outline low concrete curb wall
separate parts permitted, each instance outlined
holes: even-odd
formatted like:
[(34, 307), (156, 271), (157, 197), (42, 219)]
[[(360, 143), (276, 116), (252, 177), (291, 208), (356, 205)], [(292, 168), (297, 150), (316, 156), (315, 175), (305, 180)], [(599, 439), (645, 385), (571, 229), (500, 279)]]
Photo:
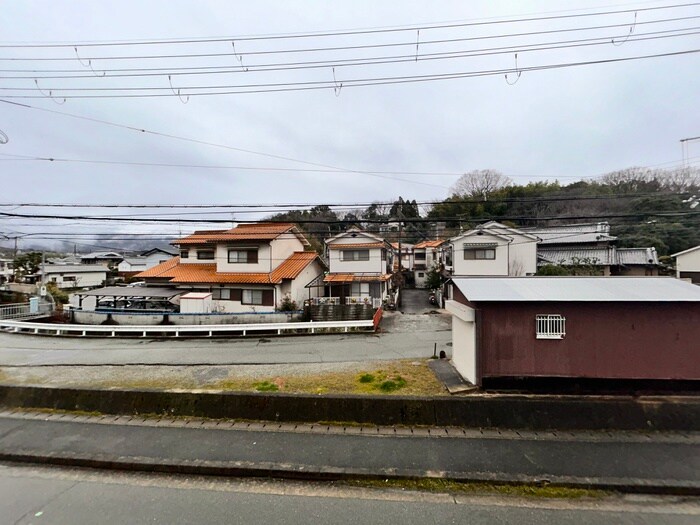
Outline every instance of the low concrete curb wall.
[(639, 398), (590, 396), (534, 396), (508, 395), (453, 397), (346, 396), (211, 392), (195, 391), (111, 390), (33, 387), (0, 385), (0, 404), (6, 407), (43, 408), (117, 414), (151, 414), (292, 422), (352, 422), (379, 425), (415, 425), (544, 430), (549, 429), (572, 430), (657, 430), (700, 431), (700, 397)]
[(300, 312), (282, 313), (273, 312), (256, 314), (252, 313), (206, 314), (182, 314), (178, 313), (164, 314), (152, 314), (144, 313), (132, 314), (125, 312), (98, 312), (77, 310), (72, 313), (72, 321), (79, 324), (98, 325), (108, 320), (120, 325), (138, 326), (143, 325), (160, 325), (166, 321), (173, 325), (213, 325), (236, 324), (271, 323), (281, 323), (297, 321), (301, 316)]

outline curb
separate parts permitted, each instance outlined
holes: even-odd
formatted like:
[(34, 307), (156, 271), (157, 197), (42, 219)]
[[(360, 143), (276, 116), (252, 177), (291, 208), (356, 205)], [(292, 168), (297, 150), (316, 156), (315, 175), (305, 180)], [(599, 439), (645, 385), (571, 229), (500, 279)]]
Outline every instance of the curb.
[(387, 480), (410, 480), (431, 479), (467, 483), (486, 483), (500, 485), (545, 486), (594, 490), (603, 490), (627, 493), (690, 496), (700, 496), (700, 485), (689, 483), (670, 484), (662, 480), (611, 478), (592, 478), (568, 476), (558, 476), (545, 479), (523, 475), (508, 475), (497, 473), (471, 472), (429, 471), (406, 469), (377, 469), (322, 467), (310, 467), (305, 465), (283, 464), (263, 462), (221, 462), (198, 460), (165, 460), (143, 457), (128, 458), (105, 455), (73, 455), (53, 453), (39, 454), (26, 451), (0, 452), (0, 461), (27, 464), (135, 472), (155, 472), (167, 474), (230, 477), (271, 478), (310, 481)]
[(388, 426), (392, 425), (541, 430), (591, 430), (700, 431), (700, 397), (653, 397), (518, 395), (480, 395), (457, 397), (446, 397), (281, 394), (208, 391), (169, 391), (122, 389), (60, 388), (0, 385), (0, 406), (24, 408), (93, 412), (117, 415), (149, 414), (171, 416), (187, 416), (217, 419), (263, 420), (274, 422), (314, 423), (331, 421)]

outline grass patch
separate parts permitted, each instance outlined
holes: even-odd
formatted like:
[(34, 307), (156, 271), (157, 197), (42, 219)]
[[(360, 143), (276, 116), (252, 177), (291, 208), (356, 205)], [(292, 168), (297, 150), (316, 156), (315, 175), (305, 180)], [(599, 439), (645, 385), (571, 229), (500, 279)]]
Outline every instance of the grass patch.
[[(365, 394), (390, 395), (394, 394), (411, 395), (443, 395), (447, 392), (427, 365), (427, 361), (397, 361), (389, 363), (385, 369), (375, 370), (335, 372), (316, 374), (287, 376), (283, 378), (276, 377), (258, 378), (231, 377), (199, 387), (205, 389), (232, 391), (260, 391), (314, 394)], [(260, 385), (266, 385), (270, 390), (259, 390)]]
[(264, 381), (256, 383), (253, 385), (256, 391), (263, 392), (274, 392), (279, 390), (278, 385), (269, 381)]
[(368, 479), (346, 480), (346, 485), (370, 488), (392, 488), (428, 492), (471, 494), (495, 494), (519, 497), (569, 499), (596, 498), (610, 497), (614, 492), (595, 489), (574, 488), (548, 485), (537, 485), (519, 484), (515, 485), (472, 482), (462, 482), (431, 478), (421, 479), (388, 479), (384, 480)]

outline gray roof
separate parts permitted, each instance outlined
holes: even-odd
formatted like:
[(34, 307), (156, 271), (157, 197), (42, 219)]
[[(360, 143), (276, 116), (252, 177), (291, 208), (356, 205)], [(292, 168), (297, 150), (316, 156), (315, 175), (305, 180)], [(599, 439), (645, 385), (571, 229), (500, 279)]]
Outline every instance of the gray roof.
[[(47, 264), (45, 267), (45, 273), (94, 273), (98, 272), (103, 273), (109, 272), (106, 266), (91, 264), (81, 265), (83, 264)], [(37, 273), (40, 274), (41, 270)]]
[(656, 249), (652, 247), (646, 248), (617, 248), (616, 250), (618, 262), (619, 265), (658, 265), (659, 263)]
[(186, 292), (186, 290), (180, 290), (172, 288), (158, 287), (145, 287), (111, 286), (78, 293), (77, 295), (86, 296), (132, 297), (155, 298), (171, 298)]
[(522, 231), (541, 238), (540, 245), (557, 244), (568, 244), (593, 243), (614, 241), (618, 238), (610, 235), (610, 225), (606, 222), (595, 223), (575, 224), (547, 227), (520, 228)]
[(629, 248), (618, 248), (610, 246), (608, 247), (561, 247), (557, 248), (547, 247), (538, 247), (538, 265), (553, 264), (565, 266), (579, 264), (598, 266), (630, 266), (639, 265), (648, 266), (659, 266), (658, 256), (655, 247)]
[(616, 264), (615, 251), (613, 247), (593, 248), (580, 248), (538, 248), (537, 256), (542, 262), (552, 264), (562, 265), (587, 264), (597, 266), (607, 266)]
[(479, 277), (467, 278), (456, 277), (451, 280), (467, 299), (474, 302), (639, 302), (700, 302), (700, 287), (671, 277), (507, 277), (483, 278)]

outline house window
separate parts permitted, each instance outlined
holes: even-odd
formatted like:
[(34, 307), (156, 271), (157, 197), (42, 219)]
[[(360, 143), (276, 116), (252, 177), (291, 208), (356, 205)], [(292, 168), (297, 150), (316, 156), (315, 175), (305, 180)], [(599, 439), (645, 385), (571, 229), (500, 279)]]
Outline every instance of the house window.
[(263, 305), (263, 290), (248, 290), (244, 289), (242, 292), (242, 304), (253, 305)]
[(76, 281), (76, 277), (74, 276), (64, 276), (63, 279), (64, 282), (72, 282)]
[(214, 260), (215, 258), (215, 254), (214, 250), (198, 250), (197, 253), (197, 259), (200, 260)]
[(189, 250), (181, 250), (180, 253), (180, 257), (181, 259), (185, 259), (189, 258)]
[(353, 282), (351, 285), (351, 296), (361, 296), (370, 294), (370, 283)]
[(342, 254), (341, 260), (346, 261), (369, 261), (369, 249), (364, 250), (342, 250), (341, 256)]
[(258, 262), (258, 249), (232, 249), (228, 251), (228, 263), (249, 263), (254, 264)]
[(558, 314), (540, 314), (536, 316), (536, 339), (563, 339), (565, 335), (565, 323), (566, 319), (562, 316)]
[(414, 256), (416, 260), (425, 260), (426, 258), (426, 253), (424, 252), (415, 252)]
[(231, 300), (231, 290), (227, 288), (221, 288), (217, 289), (215, 287), (212, 291), (212, 298), (216, 300)]
[(464, 260), (494, 260), (496, 257), (496, 252), (495, 248), (464, 248)]
[(424, 273), (423, 272), (419, 272), (418, 275), (419, 278), (423, 278), (424, 277)]

